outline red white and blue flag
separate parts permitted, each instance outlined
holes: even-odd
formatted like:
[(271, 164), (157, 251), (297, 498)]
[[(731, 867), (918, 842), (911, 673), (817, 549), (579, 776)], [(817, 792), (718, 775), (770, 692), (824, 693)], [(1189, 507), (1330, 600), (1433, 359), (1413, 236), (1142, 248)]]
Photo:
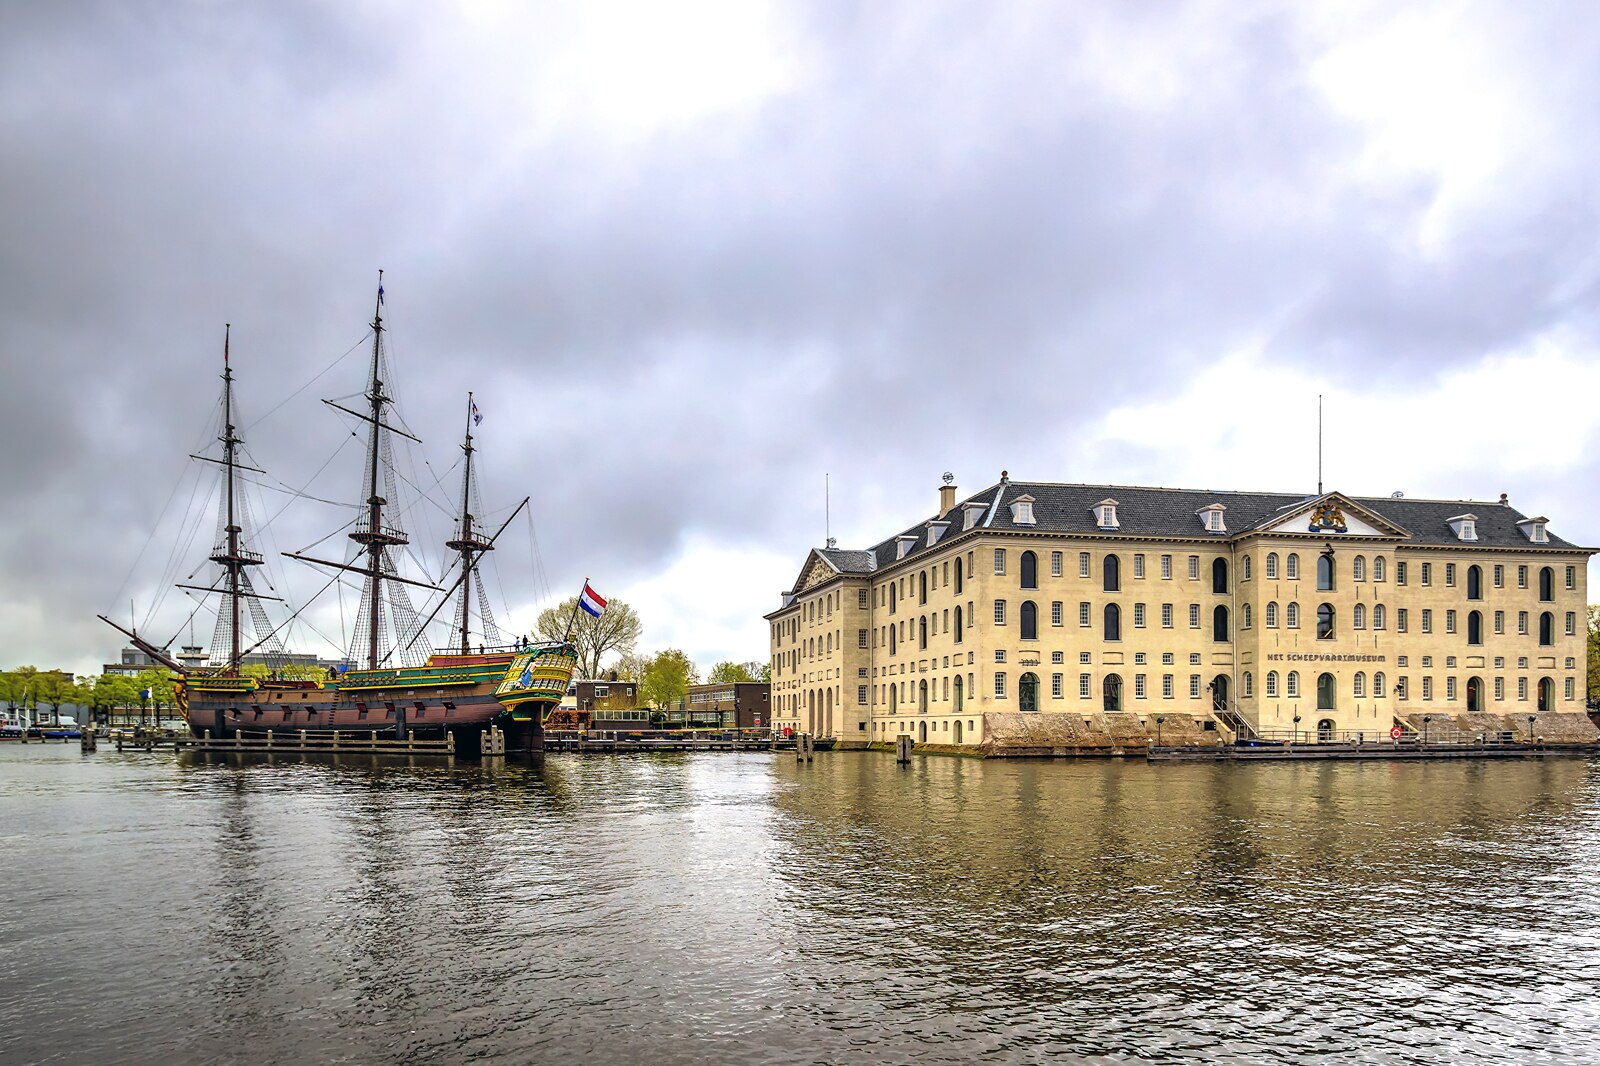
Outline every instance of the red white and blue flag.
[(588, 614), (595, 617), (599, 617), (605, 609), (607, 601), (602, 597), (586, 582), (579, 600), (579, 606)]

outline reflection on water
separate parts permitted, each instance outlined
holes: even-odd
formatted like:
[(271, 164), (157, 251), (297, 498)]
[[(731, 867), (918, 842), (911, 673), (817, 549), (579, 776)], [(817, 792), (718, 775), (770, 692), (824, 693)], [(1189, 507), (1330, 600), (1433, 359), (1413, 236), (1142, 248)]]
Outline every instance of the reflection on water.
[(1137, 762), (999, 762), (930, 758), (899, 769), (887, 755), (823, 754), (811, 766), (770, 755), (551, 756), (540, 764), (206, 760), (9, 745), (0, 762), (0, 1062), (364, 1061), (829, 1062), (1183, 1061), (1592, 1062), (1599, 1058), (1600, 763), (1571, 759), (1449, 764), (1149, 765)]

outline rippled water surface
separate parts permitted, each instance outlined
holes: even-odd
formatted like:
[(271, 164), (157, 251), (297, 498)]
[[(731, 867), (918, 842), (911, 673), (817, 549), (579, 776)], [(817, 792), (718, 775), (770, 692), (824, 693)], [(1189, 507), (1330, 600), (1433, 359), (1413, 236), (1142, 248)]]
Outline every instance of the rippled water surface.
[(809, 766), (769, 755), (556, 757), (531, 765), (215, 761), (10, 743), (0, 758), (0, 1063), (330, 1062), (949, 1063), (984, 1062), (1600, 1062), (1600, 763), (1571, 758), (1487, 763), (1208, 766), (922, 759), (902, 770), (886, 755), (823, 753)]

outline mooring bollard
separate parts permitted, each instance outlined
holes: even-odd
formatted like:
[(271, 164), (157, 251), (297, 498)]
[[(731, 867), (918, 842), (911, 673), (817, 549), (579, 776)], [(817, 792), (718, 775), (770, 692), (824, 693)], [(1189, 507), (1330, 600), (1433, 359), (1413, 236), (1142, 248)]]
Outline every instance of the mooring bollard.
[(897, 763), (902, 764), (909, 764), (914, 741), (909, 734), (900, 734), (897, 739), (896, 753)]

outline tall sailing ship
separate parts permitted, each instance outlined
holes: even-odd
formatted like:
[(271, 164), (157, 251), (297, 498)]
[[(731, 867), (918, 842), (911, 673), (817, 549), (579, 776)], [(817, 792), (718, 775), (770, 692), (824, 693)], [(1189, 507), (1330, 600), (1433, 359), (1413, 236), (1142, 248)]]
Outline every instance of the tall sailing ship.
[[(216, 539), (208, 560), (219, 568), (213, 584), (178, 587), (222, 597), (208, 667), (188, 666), (136, 632), (100, 615), (153, 659), (177, 674), (178, 701), (194, 735), (220, 737), (306, 732), (456, 738), (458, 751), (476, 752), (480, 736), (492, 725), (505, 732), (507, 750), (541, 749), (544, 721), (566, 693), (577, 661), (571, 642), (501, 641), (478, 571), (482, 558), (529, 500), (525, 499), (492, 537), (474, 517), (473, 434), (476, 412), (469, 392), (459, 513), (447, 548), (458, 556), (458, 575), (450, 590), (400, 575), (395, 552), (411, 543), (390, 500), (396, 498), (390, 434), (416, 439), (384, 418), (395, 397), (386, 393), (382, 279), (380, 273), (365, 412), (323, 401), (368, 424), (360, 513), (347, 537), (356, 545), (347, 562), (283, 553), (292, 558), (360, 577), (363, 596), (347, 659), (355, 665), (323, 681), (263, 679), (242, 673), (244, 656), (260, 651), (269, 664), (284, 654), (277, 627), (271, 626), (262, 599), (275, 599), (256, 590), (249, 572), (266, 561), (250, 544), (250, 515), (239, 477), (242, 440), (236, 425), (229, 340), (224, 341), (221, 454), (223, 486)], [(423, 630), (453, 596), (456, 604), (449, 651), (433, 652)], [(433, 615), (420, 620), (407, 587), (420, 587), (442, 595)], [(475, 600), (484, 641), (473, 650), (469, 631)], [(255, 640), (245, 644), (247, 627)]]

